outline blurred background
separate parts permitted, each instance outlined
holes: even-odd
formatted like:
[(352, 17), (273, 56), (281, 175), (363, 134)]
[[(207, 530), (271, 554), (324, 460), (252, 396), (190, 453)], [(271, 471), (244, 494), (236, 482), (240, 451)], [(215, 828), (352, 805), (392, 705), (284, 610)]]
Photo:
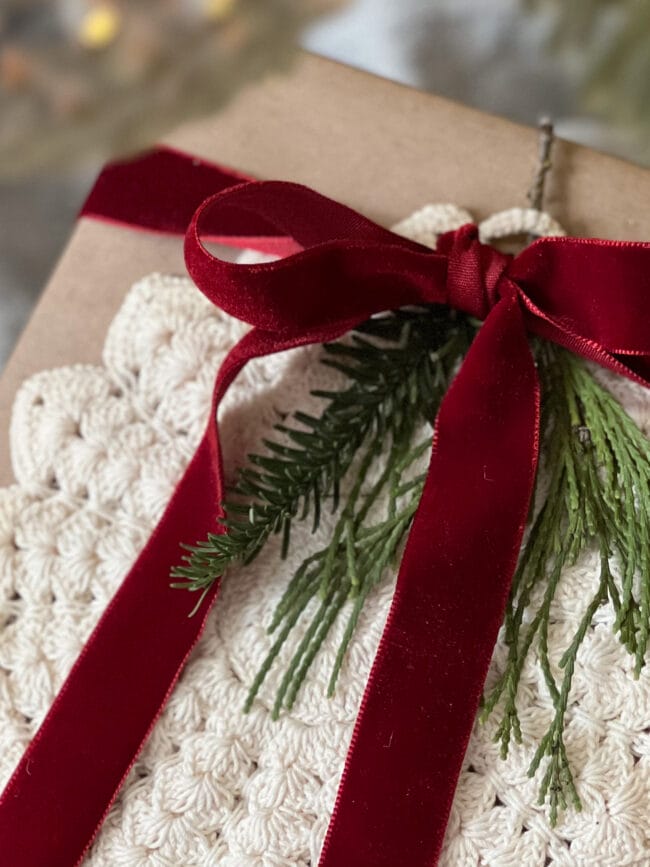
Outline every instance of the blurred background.
[(300, 47), (525, 123), (535, 124), (543, 113), (552, 115), (559, 135), (650, 165), (650, 0), (283, 0), (0, 0), (0, 369), (6, 359), (68, 235), (76, 213), (100, 164), (112, 155), (148, 143), (183, 120), (215, 111), (249, 80), (289, 65)]

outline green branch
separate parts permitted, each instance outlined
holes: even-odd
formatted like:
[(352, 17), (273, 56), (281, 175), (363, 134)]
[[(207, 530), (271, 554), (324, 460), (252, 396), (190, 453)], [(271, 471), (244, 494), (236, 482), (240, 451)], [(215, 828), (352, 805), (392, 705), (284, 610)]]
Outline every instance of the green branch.
[(423, 311), (402, 311), (369, 321), (352, 336), (351, 342), (326, 345), (324, 363), (342, 372), (352, 384), (338, 392), (313, 392), (329, 402), (320, 418), (298, 412), (293, 416), (299, 427), (277, 426), (283, 441), (265, 440), (267, 455), (250, 455), (250, 466), (243, 469), (224, 509), (227, 516), (222, 522), (228, 533), (211, 534), (196, 546), (187, 546), (183, 564), (172, 570), (173, 586), (200, 593), (195, 611), (212, 585), (233, 562), (251, 562), (273, 532), (283, 534), (283, 555), (288, 550), (292, 521), (312, 515), (313, 531), (319, 527), (322, 504), (328, 499), (334, 512), (338, 506), (340, 485), (359, 451), (371, 441), (405, 441), (418, 420), (432, 420), (448, 384), (451, 372), (466, 350), (473, 330), (464, 317), (450, 315), (443, 307), (431, 307)]
[[(540, 789), (540, 802), (549, 799), (551, 824), (556, 823), (558, 807), (565, 808), (568, 798), (578, 810), (580, 805), (563, 739), (572, 680), (579, 650), (598, 608), (610, 600), (616, 615), (614, 628), (627, 650), (634, 655), (637, 676), (646, 659), (650, 622), (650, 443), (610, 393), (598, 384), (582, 361), (561, 349), (545, 345), (540, 350), (540, 371), (543, 385), (544, 429), (544, 464), (550, 477), (548, 489), (530, 531), (519, 562), (505, 618), (505, 639), (509, 649), (505, 670), (484, 701), (480, 717), (484, 721), (501, 703), (502, 715), (495, 737), (501, 744), (501, 755), (506, 757), (512, 739), (521, 743), (521, 729), (516, 702), (524, 663), (530, 651), (535, 650), (554, 708), (554, 715), (529, 767), (529, 776), (535, 775), (544, 757), (549, 761)], [(566, 568), (574, 563), (585, 550), (596, 547), (600, 554), (599, 583), (591, 599), (585, 600), (584, 614), (559, 663), (559, 672), (554, 675), (548, 653), (548, 633), (551, 620), (551, 608)], [(544, 590), (536, 609), (532, 603), (533, 590), (540, 584)]]
[[(279, 601), (268, 631), (277, 637), (250, 688), (245, 707), (249, 709), (282, 649), (303, 617), (307, 623), (278, 687), (272, 715), (292, 707), (313, 662), (338, 617), (347, 617), (327, 691), (332, 693), (366, 599), (391, 566), (395, 568), (425, 482), (420, 466), (431, 439), (415, 443), (423, 422), (432, 422), (453, 374), (475, 333), (475, 323), (440, 307), (430, 307), (371, 319), (347, 341), (326, 346), (324, 362), (343, 373), (348, 384), (339, 391), (315, 393), (328, 402), (319, 418), (296, 412), (293, 425), (278, 425), (281, 439), (265, 441), (266, 454), (252, 455), (225, 507), (224, 530), (191, 548), (173, 574), (177, 586), (203, 595), (231, 564), (253, 560), (273, 532), (283, 534), (282, 554), (288, 551), (293, 520), (310, 517), (315, 531), (324, 505), (340, 511), (329, 543), (303, 560)], [(650, 633), (650, 444), (613, 396), (598, 384), (582, 361), (555, 346), (535, 344), (542, 387), (542, 450), (545, 484), (536, 490), (538, 504), (520, 557), (505, 617), (505, 640), (508, 651), (505, 669), (482, 703), (481, 721), (500, 708), (496, 737), (505, 758), (511, 743), (522, 739), (517, 700), (525, 660), (534, 652), (553, 705), (553, 714), (528, 770), (532, 777), (545, 762), (539, 802), (549, 801), (551, 824), (568, 802), (581, 809), (564, 738), (574, 672), (581, 646), (599, 608), (609, 601), (615, 613), (615, 631), (634, 658), (636, 675), (644, 665)], [(590, 547), (600, 552), (599, 582), (557, 667), (551, 664), (548, 647), (553, 604), (567, 570)]]

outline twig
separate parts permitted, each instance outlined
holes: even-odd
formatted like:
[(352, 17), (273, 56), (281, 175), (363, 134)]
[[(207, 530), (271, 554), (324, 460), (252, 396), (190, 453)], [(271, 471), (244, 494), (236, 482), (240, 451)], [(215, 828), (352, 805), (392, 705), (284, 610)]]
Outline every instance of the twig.
[(539, 121), (538, 158), (538, 167), (527, 197), (532, 207), (537, 210), (542, 210), (545, 188), (546, 177), (552, 166), (551, 155), (553, 144), (555, 139), (553, 122), (547, 116)]

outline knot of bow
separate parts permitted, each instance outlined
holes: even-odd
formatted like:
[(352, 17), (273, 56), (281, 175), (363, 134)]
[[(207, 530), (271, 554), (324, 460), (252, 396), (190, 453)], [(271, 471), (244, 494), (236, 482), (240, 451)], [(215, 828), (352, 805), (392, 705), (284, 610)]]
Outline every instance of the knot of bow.
[(453, 308), (464, 312), (480, 320), (484, 320), (504, 292), (514, 292), (513, 284), (507, 279), (507, 270), (514, 257), (501, 252), (492, 246), (481, 243), (478, 238), (478, 227), (473, 224), (467, 224), (456, 230), (443, 234), (438, 240), (437, 251), (447, 256), (448, 262), (446, 280), (446, 303)]
[[(376, 313), (406, 305), (447, 304), (484, 321), (436, 417), (430, 468), (400, 567), (393, 602), (366, 689), (319, 866), (432, 867), (440, 852), (453, 795), (509, 591), (530, 504), (539, 450), (539, 385), (527, 333), (534, 333), (647, 386), (650, 375), (650, 244), (564, 238), (539, 239), (513, 258), (479, 242), (476, 227), (467, 225), (442, 237), (435, 251), (387, 231), (354, 211), (298, 184), (252, 181), (188, 155), (163, 148), (104, 170), (84, 207), (83, 215), (167, 233), (184, 234), (187, 266), (197, 285), (214, 303), (253, 326), (219, 368), (207, 431), (155, 532), (111, 602), (3, 794), (0, 806), (0, 846), (6, 863), (30, 867), (79, 863), (159, 714), (200, 632), (218, 587), (209, 591), (202, 617), (186, 618), (178, 591), (170, 590), (167, 577), (178, 561), (180, 544), (216, 532), (217, 504), (224, 500), (224, 481), (216, 419), (217, 404), (233, 379), (249, 359), (304, 344), (332, 340)], [(283, 254), (274, 261), (249, 266), (218, 260), (204, 245), (208, 238)], [(32, 833), (35, 815), (39, 816), (39, 834)]]

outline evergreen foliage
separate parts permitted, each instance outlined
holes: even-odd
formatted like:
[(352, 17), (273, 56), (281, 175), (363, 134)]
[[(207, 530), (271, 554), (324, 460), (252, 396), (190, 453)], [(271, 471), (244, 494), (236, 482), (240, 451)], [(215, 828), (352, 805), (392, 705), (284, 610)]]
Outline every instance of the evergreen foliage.
[[(301, 616), (309, 622), (279, 684), (273, 714), (292, 706), (313, 661), (337, 617), (347, 611), (347, 622), (328, 686), (331, 695), (366, 598), (391, 566), (395, 568), (425, 481), (417, 463), (430, 449), (431, 433), (419, 442), (424, 426), (432, 422), (453, 375), (473, 337), (478, 323), (443, 307), (396, 311), (363, 324), (348, 340), (325, 346), (324, 362), (342, 372), (349, 382), (341, 391), (315, 393), (328, 402), (319, 418), (296, 412), (293, 425), (277, 425), (281, 437), (265, 441), (266, 455), (252, 455), (225, 507), (224, 532), (188, 549), (183, 564), (174, 570), (175, 585), (199, 593), (199, 600), (232, 563), (252, 561), (272, 533), (282, 533), (284, 555), (289, 547), (292, 522), (310, 516), (315, 530), (325, 506), (340, 512), (328, 545), (307, 557), (288, 584), (268, 628), (277, 638), (250, 689), (246, 705), (248, 709)], [(535, 507), (514, 580), (504, 625), (508, 655), (505, 669), (482, 703), (480, 720), (500, 712), (496, 736), (505, 758), (512, 741), (522, 741), (517, 702), (524, 661), (532, 652), (540, 665), (555, 713), (528, 769), (532, 777), (546, 759), (540, 790), (540, 804), (548, 800), (552, 825), (568, 802), (581, 808), (563, 737), (578, 652), (598, 608), (609, 601), (615, 612), (615, 630), (635, 661), (636, 674), (644, 664), (650, 635), (650, 444), (614, 397), (596, 381), (583, 361), (556, 346), (536, 341), (535, 350), (542, 386), (542, 484), (537, 484)], [(592, 598), (585, 600), (583, 617), (557, 668), (550, 663), (548, 641), (554, 599), (566, 569), (593, 545), (600, 554), (600, 577)], [(340, 502), (340, 486), (345, 476), (348, 486), (344, 504)]]
[[(543, 388), (543, 453), (549, 484), (522, 551), (505, 617), (505, 637), (509, 649), (507, 667), (485, 700), (480, 717), (484, 721), (501, 702), (502, 716), (496, 735), (505, 758), (512, 739), (521, 742), (521, 731), (516, 702), (523, 665), (528, 654), (534, 649), (556, 712), (528, 770), (534, 776), (545, 756), (549, 759), (540, 789), (540, 803), (549, 800), (551, 824), (555, 824), (559, 807), (566, 808), (567, 798), (579, 809), (580, 805), (563, 739), (571, 686), (579, 649), (599, 607), (609, 601), (616, 615), (614, 627), (626, 649), (634, 656), (637, 677), (645, 661), (650, 627), (650, 443), (611, 394), (597, 383), (582, 360), (559, 348), (546, 344), (539, 346), (538, 359)], [(598, 550), (600, 561), (599, 581), (591, 599), (585, 600), (583, 617), (555, 672), (549, 659), (548, 644), (553, 602), (566, 567), (572, 565), (590, 546)], [(542, 599), (535, 609), (530, 598), (539, 584), (543, 589)]]

